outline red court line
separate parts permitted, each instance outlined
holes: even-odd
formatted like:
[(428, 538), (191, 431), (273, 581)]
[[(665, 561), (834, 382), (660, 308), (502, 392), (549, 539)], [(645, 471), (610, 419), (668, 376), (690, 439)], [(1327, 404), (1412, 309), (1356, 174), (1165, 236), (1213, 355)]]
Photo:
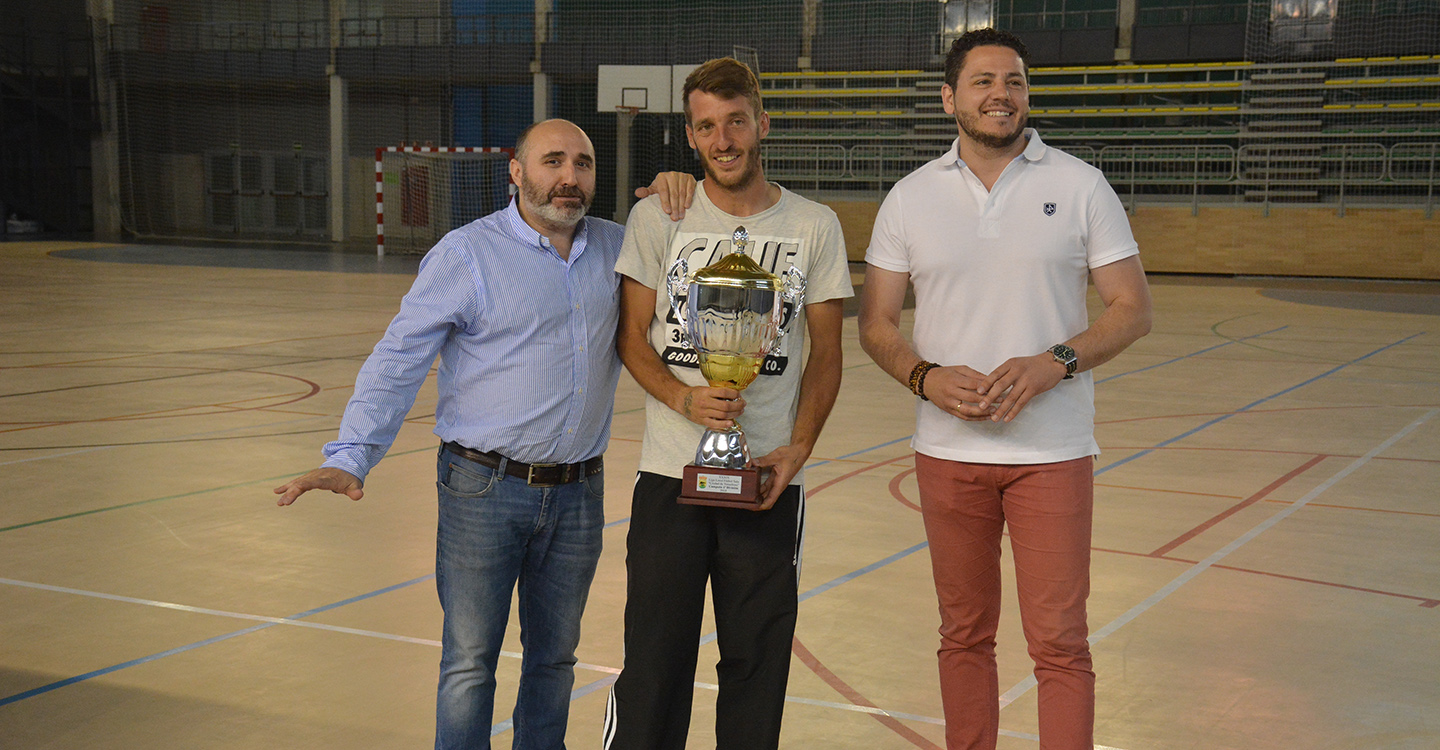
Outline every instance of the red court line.
[[(51, 427), (98, 423), (206, 416), (263, 410), (288, 405), (311, 398), (322, 390), (318, 384), (307, 379), (292, 375), (254, 370), (236, 371), (220, 371), (206, 374), (226, 374), (241, 372), (285, 378), (298, 381), (308, 386), (308, 390), (303, 393), (295, 392), (235, 401), (192, 405), (140, 413), (116, 415), (91, 419), (46, 422), (40, 423), (0, 423), (5, 424), (25, 424), (26, 426), (0, 430), (0, 434)], [(243, 407), (235, 407), (230, 405), (268, 398), (283, 398), (294, 395), (290, 399), (266, 405)], [(206, 408), (211, 409), (225, 409), (225, 411), (211, 411), (182, 414), (177, 412)]]
[[(792, 650), (802, 663), (825, 682), (853, 704), (870, 708), (879, 708), (820, 662), (798, 639), (794, 638), (792, 642)], [(928, 750), (943, 750), (890, 715), (870, 713), (870, 716), (916, 746)], [(829, 487), (865, 472), (900, 461), (913, 458), (913, 453), (899, 456), (869, 464), (823, 483), (805, 492), (808, 498)], [(912, 468), (902, 472), (900, 476), (913, 472)]]
[(1266, 576), (1295, 581), (1316, 584), (1359, 592), (1375, 594), (1417, 601), (1421, 607), (1434, 608), (1440, 605), (1440, 600), (1364, 587), (1353, 586), (1336, 582), (1326, 581), (1263, 571), (1216, 564), (1211, 567)]
[[(1272, 577), (1415, 601), (1424, 608), (1440, 608), (1440, 600), (1426, 597), (1295, 576), (1253, 569), (1216, 564), (1213, 568)], [(1263, 498), (1267, 494), (1330, 456), (1318, 455), (1253, 496), (1220, 516), (1207, 523), (1211, 525), (1248, 504)], [(1147, 553), (1096, 547), (1092, 547), (1093, 551), (1185, 563), (1193, 565), (1199, 561), (1168, 556), (1159, 551), (1173, 549), (1175, 541), (1155, 552)], [(903, 472), (890, 482), (892, 495), (903, 504), (918, 511), (919, 507), (904, 497), (899, 491), (899, 480), (915, 470), (911, 468)], [(1177, 541), (1190, 538), (1186, 536)]]
[[(822, 664), (803, 644), (797, 637), (792, 640), (792, 650), (796, 657), (821, 679), (854, 705), (878, 709), (876, 705)], [(886, 714), (869, 713), (867, 714), (917, 747), (927, 750), (942, 750), (941, 748), (893, 717)]]
[[(1421, 607), (1430, 608), (1440, 607), (1440, 600), (1427, 597), (1358, 586), (1329, 581), (1301, 577), (1261, 570), (1218, 564), (1213, 564), (1211, 568), (1277, 578), (1360, 592), (1416, 601)], [(1192, 565), (1200, 561), (1170, 556), (1157, 557), (1149, 553), (1096, 547), (1092, 547), (1091, 551), (1150, 559), (1155, 559)]]
[(1224, 494), (1211, 493), (1144, 487), (1139, 487), (1101, 483), (1097, 482), (1093, 486), (1099, 487), (1147, 492), (1170, 494), (1178, 494), (1231, 499), (1241, 499), (1241, 496)]
[[(333, 338), (341, 338), (349, 336), (383, 334), (384, 328), (377, 331), (368, 331), (353, 333), (330, 334), (265, 341), (206, 348), (139, 352), (105, 357), (68, 361), (40, 363), (25, 365), (0, 366), (0, 370), (40, 368), (107, 362), (148, 357), (169, 356), (221, 351), (232, 349)], [(252, 356), (290, 357), (295, 355), (257, 355)], [(350, 358), (347, 356), (336, 359)]]
[(1316, 455), (1306, 462), (1273, 482), (1254, 494), (1188, 531), (1149, 554), (1154, 557), (1161, 557), (1224, 520), (1264, 498), (1277, 489), (1327, 458), (1325, 455)]
[[(1432, 513), (1368, 507), (1339, 505), (1310, 502), (1305, 507), (1310, 508), (1323, 508), (1389, 514), (1409, 515), (1434, 518), (1440, 518), (1440, 513)], [(1266, 502), (1285, 504), (1291, 504), (1290, 501), (1266, 499)]]
[(913, 458), (913, 453), (904, 455), (866, 465), (849, 473), (840, 476), (823, 483), (817, 486), (813, 489), (806, 489), (806, 496), (810, 497), (824, 489), (865, 472), (899, 461)]
[[(1145, 447), (1108, 445), (1103, 450), (1116, 451), (1193, 451), (1226, 452), (1285, 455), (1312, 456), (1314, 452), (1288, 450), (1241, 447), (1165, 446), (1153, 446)], [(1374, 456), (1373, 461), (1390, 461), (1424, 463), (1440, 463), (1440, 459), (1432, 459), (1380, 456)], [(1352, 454), (1330, 453), (1329, 457), (1354, 459), (1360, 458), (1362, 454)]]
[(893, 477), (889, 485), (889, 489), (893, 497), (902, 504), (918, 512), (921, 512), (921, 507), (907, 499), (900, 490), (900, 482), (907, 476), (914, 473), (916, 470), (914, 467), (902, 472)]

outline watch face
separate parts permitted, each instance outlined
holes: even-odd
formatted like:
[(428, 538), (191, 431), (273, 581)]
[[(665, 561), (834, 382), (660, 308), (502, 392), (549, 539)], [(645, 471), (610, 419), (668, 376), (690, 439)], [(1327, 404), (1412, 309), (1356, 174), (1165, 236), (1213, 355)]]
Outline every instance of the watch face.
[(1076, 355), (1072, 347), (1062, 344), (1058, 344), (1051, 348), (1050, 352), (1057, 362), (1066, 365), (1067, 373), (1073, 373), (1076, 362)]

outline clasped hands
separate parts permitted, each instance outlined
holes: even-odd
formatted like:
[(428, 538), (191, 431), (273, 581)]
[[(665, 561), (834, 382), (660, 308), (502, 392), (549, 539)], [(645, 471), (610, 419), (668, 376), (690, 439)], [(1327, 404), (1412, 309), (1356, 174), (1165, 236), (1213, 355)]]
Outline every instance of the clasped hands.
[(937, 367), (927, 373), (923, 384), (926, 397), (940, 409), (965, 421), (1011, 422), (1033, 398), (1055, 387), (1065, 377), (1066, 369), (1048, 351), (1040, 354), (1007, 360), (987, 375), (964, 365)]

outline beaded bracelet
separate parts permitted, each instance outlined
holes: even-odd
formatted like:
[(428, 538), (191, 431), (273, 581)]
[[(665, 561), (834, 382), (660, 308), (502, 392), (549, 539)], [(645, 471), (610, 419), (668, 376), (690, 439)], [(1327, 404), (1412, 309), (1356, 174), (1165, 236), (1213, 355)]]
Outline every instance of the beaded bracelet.
[(929, 400), (925, 394), (923, 389), (925, 377), (931, 369), (939, 366), (935, 363), (922, 360), (913, 367), (909, 377), (909, 386), (912, 392), (923, 400)]

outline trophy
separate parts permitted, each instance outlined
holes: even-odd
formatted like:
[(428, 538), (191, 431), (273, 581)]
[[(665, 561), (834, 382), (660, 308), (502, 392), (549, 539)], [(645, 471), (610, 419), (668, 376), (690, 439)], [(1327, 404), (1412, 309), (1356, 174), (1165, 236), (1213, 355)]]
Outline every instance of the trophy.
[[(711, 386), (743, 390), (758, 376), (767, 356), (778, 352), (780, 338), (787, 332), (803, 303), (807, 280), (793, 265), (780, 278), (766, 271), (744, 253), (750, 241), (745, 227), (737, 227), (732, 236), (732, 253), (690, 275), (685, 258), (676, 259), (667, 273), (667, 289), (671, 308), (682, 329), (680, 346), (696, 350), (701, 374)], [(679, 503), (757, 509), (760, 504), (760, 469), (747, 466), (751, 458), (744, 434), (738, 422), (728, 430), (704, 432), (693, 463), (685, 467)], [(790, 320), (784, 320), (784, 302), (793, 305)]]

